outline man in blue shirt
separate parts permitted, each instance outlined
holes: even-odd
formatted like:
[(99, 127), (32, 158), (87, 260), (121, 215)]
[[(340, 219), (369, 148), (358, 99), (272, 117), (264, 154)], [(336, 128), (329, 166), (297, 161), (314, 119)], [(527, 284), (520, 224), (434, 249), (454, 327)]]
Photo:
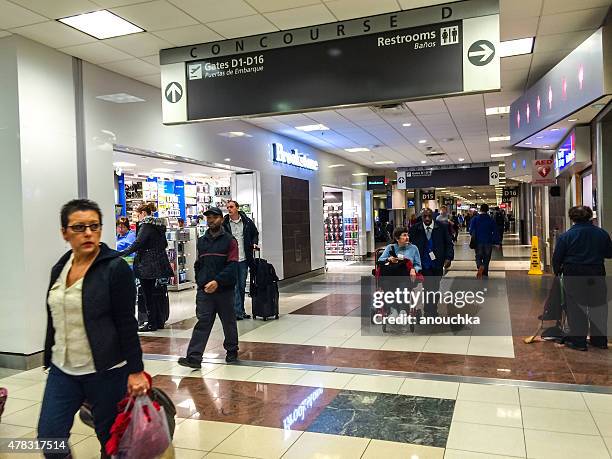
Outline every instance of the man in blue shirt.
[(476, 244), (475, 251), (476, 264), (478, 269), (477, 278), (481, 279), (488, 276), (489, 267), (493, 246), (501, 243), (500, 237), (497, 226), (492, 217), (488, 215), (489, 207), (487, 204), (482, 204), (480, 208), (479, 214), (472, 218), (470, 224), (469, 231), (471, 235), (475, 240)]
[(608, 232), (592, 224), (593, 212), (588, 206), (574, 206), (569, 211), (569, 218), (575, 224), (558, 238), (552, 260), (555, 275), (563, 274), (563, 283), (569, 331), (565, 341), (566, 346), (583, 351), (587, 350), (587, 334), (590, 334), (590, 345), (607, 350), (608, 302), (604, 258), (612, 258), (612, 241)]

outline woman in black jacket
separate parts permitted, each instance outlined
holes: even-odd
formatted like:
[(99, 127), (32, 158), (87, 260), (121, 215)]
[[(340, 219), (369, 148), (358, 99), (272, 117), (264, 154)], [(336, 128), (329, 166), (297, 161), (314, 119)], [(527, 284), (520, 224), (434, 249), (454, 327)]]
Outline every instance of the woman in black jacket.
[[(52, 269), (47, 299), (47, 313), (48, 319), (44, 353), (44, 367), (50, 369), (45, 389), (38, 426), (38, 439), (68, 439), (75, 415), (86, 399), (92, 406), (96, 433), (102, 447), (110, 437), (110, 429), (117, 414), (115, 405), (128, 393), (135, 396), (144, 394), (149, 388), (149, 383), (143, 372), (142, 353), (137, 332), (137, 323), (134, 316), (135, 296), (134, 278), (129, 266), (117, 253), (101, 242), (102, 215), (97, 203), (79, 198), (64, 205), (61, 211), (61, 224), (63, 237), (71, 246), (71, 250), (62, 256)], [(45, 451), (45, 457), (62, 457), (69, 452)]]
[(152, 213), (156, 211), (156, 206), (152, 203), (146, 203), (137, 208), (140, 221), (137, 231), (137, 238), (130, 247), (120, 252), (121, 256), (126, 256), (136, 252), (136, 256), (133, 265), (135, 276), (139, 279), (144, 295), (148, 318), (148, 322), (141, 327), (139, 331), (154, 331), (164, 326), (165, 319), (162, 315), (160, 305), (152, 298), (157, 279), (173, 277), (174, 274), (165, 250), (167, 246), (166, 234), (166, 227), (163, 219), (153, 217)]

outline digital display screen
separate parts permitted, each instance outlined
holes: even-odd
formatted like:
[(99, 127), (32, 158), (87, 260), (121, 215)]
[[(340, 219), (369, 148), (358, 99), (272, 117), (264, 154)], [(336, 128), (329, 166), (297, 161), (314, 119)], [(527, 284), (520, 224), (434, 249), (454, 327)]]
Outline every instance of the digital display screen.
[(555, 168), (557, 176), (570, 165), (575, 161), (576, 157), (576, 150), (575, 131), (572, 131), (571, 133), (565, 140), (557, 150), (555, 157)]

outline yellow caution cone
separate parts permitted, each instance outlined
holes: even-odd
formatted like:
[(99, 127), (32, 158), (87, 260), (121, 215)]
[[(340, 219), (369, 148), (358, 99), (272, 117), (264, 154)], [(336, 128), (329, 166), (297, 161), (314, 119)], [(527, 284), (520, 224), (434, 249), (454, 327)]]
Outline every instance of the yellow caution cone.
[(543, 272), (541, 268), (540, 256), (539, 247), (538, 237), (533, 235), (532, 239), (531, 250), (530, 265), (530, 269), (528, 272), (529, 275), (543, 275)]

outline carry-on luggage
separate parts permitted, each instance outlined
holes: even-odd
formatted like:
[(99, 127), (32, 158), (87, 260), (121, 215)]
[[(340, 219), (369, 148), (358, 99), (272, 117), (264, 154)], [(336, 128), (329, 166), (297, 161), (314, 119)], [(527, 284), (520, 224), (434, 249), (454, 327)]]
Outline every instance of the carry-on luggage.
[[(167, 279), (157, 279), (153, 291), (153, 301), (158, 309), (160, 318), (164, 322), (161, 324), (157, 324), (157, 328), (164, 328), (164, 325), (169, 318), (170, 313), (169, 304), (169, 297), (167, 287)], [(141, 325), (148, 321), (147, 306), (142, 287), (138, 286), (138, 296), (137, 300), (138, 308), (138, 317), (139, 325)]]
[(250, 269), (250, 288), (249, 295), (252, 299), (252, 313), (253, 319), (260, 316), (265, 322), (269, 317), (279, 318), (279, 302), (278, 277), (273, 266), (264, 259), (256, 257)]

